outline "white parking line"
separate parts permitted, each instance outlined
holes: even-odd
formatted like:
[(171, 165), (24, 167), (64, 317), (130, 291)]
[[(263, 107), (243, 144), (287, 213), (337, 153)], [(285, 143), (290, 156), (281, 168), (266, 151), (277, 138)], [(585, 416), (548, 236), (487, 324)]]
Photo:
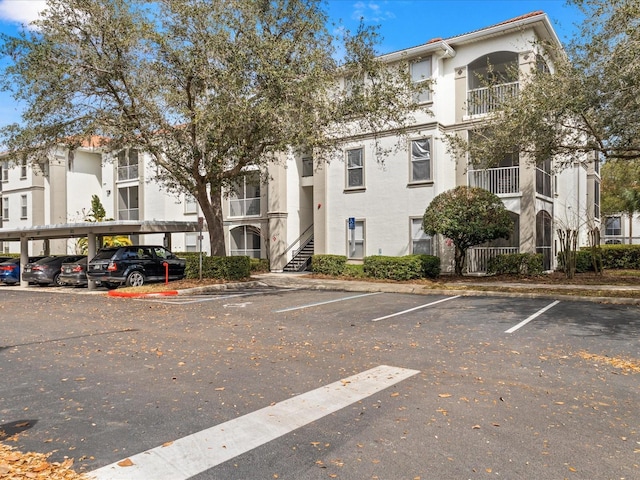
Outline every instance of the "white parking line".
[(276, 313), (280, 313), (313, 307), (332, 303), (354, 299), (383, 293), (385, 292), (374, 292), (370, 293), (352, 296), (337, 299), (310, 304), (294, 307), (287, 308), (273, 311)]
[(294, 397), (208, 429), (132, 456), (121, 467), (118, 462), (98, 469), (87, 474), (97, 480), (184, 480), (242, 454), (391, 386), (418, 373), (420, 371), (382, 365), (372, 369)]
[(455, 299), (460, 297), (460, 295), (450, 297), (436, 301), (430, 303), (399, 312), (381, 317), (372, 320), (370, 321), (375, 322), (401, 315), (417, 310), (424, 308), (444, 302)]
[(253, 292), (232, 294), (220, 295), (205, 295), (207, 294), (192, 296), (185, 296), (183, 297), (179, 296), (160, 298), (155, 298), (151, 299), (147, 298), (135, 298), (134, 300), (157, 303), (181, 305), (195, 303), (199, 303), (222, 300), (231, 298), (264, 294), (263, 290), (258, 292)]
[(505, 331), (505, 333), (512, 333), (525, 325), (536, 318), (540, 315), (553, 307), (559, 303), (559, 301), (555, 301), (540, 310), (521, 322), (516, 325)]

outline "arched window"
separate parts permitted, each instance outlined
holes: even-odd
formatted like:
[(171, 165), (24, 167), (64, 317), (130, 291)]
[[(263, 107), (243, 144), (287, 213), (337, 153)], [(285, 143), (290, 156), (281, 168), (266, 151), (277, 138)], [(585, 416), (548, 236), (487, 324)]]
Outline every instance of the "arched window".
[(238, 226), (230, 230), (230, 255), (235, 256), (248, 256), (254, 258), (260, 258), (261, 248), (261, 238), (260, 231), (257, 227), (251, 226)]

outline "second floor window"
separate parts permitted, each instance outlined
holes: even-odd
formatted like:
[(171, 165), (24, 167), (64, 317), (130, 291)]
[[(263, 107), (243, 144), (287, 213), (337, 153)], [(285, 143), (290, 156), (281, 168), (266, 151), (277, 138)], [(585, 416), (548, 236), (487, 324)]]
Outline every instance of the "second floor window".
[(118, 188), (118, 220), (139, 220), (139, 207), (138, 186), (133, 187)]
[(28, 204), (27, 195), (21, 195), (21, 219), (27, 219), (28, 213)]
[(3, 197), (2, 205), (3, 219), (5, 221), (9, 220), (9, 198), (7, 197)]
[(364, 187), (364, 148), (359, 148), (355, 149), (347, 150), (347, 189)]
[(607, 217), (606, 219), (605, 236), (622, 236), (621, 227), (621, 217), (616, 216), (614, 217)]
[(22, 179), (26, 179), (27, 177), (27, 161), (26, 159), (22, 159), (20, 165), (20, 178)]
[(302, 160), (302, 177), (308, 177), (313, 176), (314, 172), (313, 171), (314, 166), (313, 165), (313, 158), (311, 157), (303, 157)]
[(421, 59), (411, 63), (411, 76), (412, 82), (418, 86), (422, 87), (422, 92), (421, 92), (415, 96), (415, 101), (419, 103), (424, 103), (431, 100), (431, 92), (429, 88), (429, 81), (432, 75), (431, 57), (426, 57), (428, 58)]
[(6, 164), (2, 163), (1, 165), (0, 163), (0, 178), (2, 182), (7, 182), (8, 180), (8, 169)]
[(258, 216), (261, 214), (260, 199), (261, 194), (260, 187), (260, 177), (259, 172), (250, 172), (237, 179), (231, 189), (229, 202), (230, 208), (230, 217), (249, 216)]
[(138, 151), (135, 149), (126, 149), (119, 152), (117, 156), (117, 160), (118, 164), (117, 169), (117, 180), (120, 181), (133, 180), (138, 179), (139, 174), (138, 167)]
[(411, 141), (411, 182), (422, 182), (431, 180), (431, 143), (429, 138), (422, 139)]

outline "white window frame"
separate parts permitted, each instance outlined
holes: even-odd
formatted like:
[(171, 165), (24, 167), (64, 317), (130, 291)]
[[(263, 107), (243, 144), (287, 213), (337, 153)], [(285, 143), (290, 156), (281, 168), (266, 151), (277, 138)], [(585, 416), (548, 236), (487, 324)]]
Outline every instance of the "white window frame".
[(3, 198), (3, 206), (2, 204), (3, 210), (3, 221), (8, 221), (10, 217), (9, 212), (10, 214), (9, 205), (9, 197), (5, 196)]
[(198, 205), (196, 200), (194, 196), (188, 193), (184, 195), (184, 214), (188, 215), (193, 214), (197, 214), (198, 212)]
[[(422, 227), (423, 217), (410, 217), (410, 254), (423, 254), (434, 255), (435, 250), (434, 237), (425, 234)], [(428, 252), (416, 252), (415, 245), (416, 247), (416, 242), (428, 242)]]
[[(421, 138), (411, 139), (409, 143), (409, 159), (410, 163), (409, 167), (410, 171), (410, 183), (414, 184), (423, 183), (429, 183), (433, 182), (433, 141), (432, 137), (423, 137)], [(414, 154), (414, 144), (425, 141), (428, 141), (428, 157), (426, 160), (417, 158)], [(427, 178), (414, 178), (414, 162), (426, 162), (428, 163), (428, 167)]]
[[(351, 148), (346, 150), (345, 155), (345, 190), (361, 190), (365, 188), (365, 152), (364, 147)], [(351, 174), (360, 170), (361, 180), (360, 184), (355, 185), (351, 185)], [(356, 152), (360, 151), (360, 165), (352, 165), (351, 152)]]
[[(612, 215), (614, 216), (609, 216), (605, 218), (605, 236), (622, 236), (622, 220), (621, 216), (617, 215)], [(617, 221), (617, 228), (610, 227), (610, 222)], [(613, 233), (613, 231), (617, 231), (619, 233)]]
[(20, 204), (21, 208), (21, 219), (27, 219), (28, 217), (28, 199), (27, 195), (21, 195), (20, 200), (21, 200)]
[(9, 174), (8, 165), (7, 163), (4, 163), (0, 164), (1, 173), (0, 177), (2, 182), (5, 183), (9, 181)]
[[(117, 193), (117, 214), (118, 220), (138, 220), (141, 218), (140, 205), (140, 188), (137, 184), (132, 186), (118, 188)], [(132, 208), (132, 199), (131, 192), (136, 188), (137, 196), (137, 206)], [(126, 192), (126, 197), (125, 199), (121, 193)], [(128, 218), (121, 218), (125, 212), (127, 217)], [(120, 203), (122, 198), (122, 204)], [(132, 218), (133, 216), (137, 218)]]
[(23, 158), (20, 163), (20, 179), (22, 180), (27, 178), (27, 160)]
[(185, 232), (185, 252), (199, 252), (198, 245), (198, 233), (194, 232)]
[[(235, 188), (232, 186), (229, 196), (229, 218), (254, 217), (260, 217), (262, 213), (262, 204), (261, 199), (263, 188), (263, 183), (258, 170), (253, 170), (235, 181)], [(248, 196), (252, 190), (258, 190), (251, 194), (254, 196)]]
[(135, 180), (138, 180), (140, 175), (140, 152), (136, 149), (127, 149), (129, 148), (119, 151), (117, 155), (116, 180), (118, 182), (123, 182)]
[[(345, 224), (347, 232), (346, 239), (347, 260), (363, 260), (366, 255), (366, 221), (363, 219), (359, 219), (355, 218), (355, 229), (349, 229), (349, 220), (347, 219)], [(359, 250), (361, 251), (361, 255), (359, 254)]]
[[(410, 63), (411, 77), (413, 84), (418, 84), (428, 82), (432, 78), (433, 72), (433, 67), (432, 56), (421, 58)], [(431, 89), (426, 89), (423, 93), (415, 94), (414, 99), (418, 104), (427, 103), (432, 101)], [(425, 66), (428, 62), (428, 74)]]

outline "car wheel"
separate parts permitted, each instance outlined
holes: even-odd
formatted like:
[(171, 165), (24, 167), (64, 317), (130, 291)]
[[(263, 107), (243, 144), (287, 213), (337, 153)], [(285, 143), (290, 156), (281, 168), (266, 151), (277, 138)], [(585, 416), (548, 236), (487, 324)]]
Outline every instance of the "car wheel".
[(140, 272), (139, 271), (135, 271), (133, 272), (132, 272), (127, 276), (126, 283), (127, 286), (138, 287), (143, 285), (145, 281), (144, 275)]
[(60, 276), (59, 274), (55, 274), (53, 278), (53, 285), (58, 287), (66, 285), (60, 280)]

